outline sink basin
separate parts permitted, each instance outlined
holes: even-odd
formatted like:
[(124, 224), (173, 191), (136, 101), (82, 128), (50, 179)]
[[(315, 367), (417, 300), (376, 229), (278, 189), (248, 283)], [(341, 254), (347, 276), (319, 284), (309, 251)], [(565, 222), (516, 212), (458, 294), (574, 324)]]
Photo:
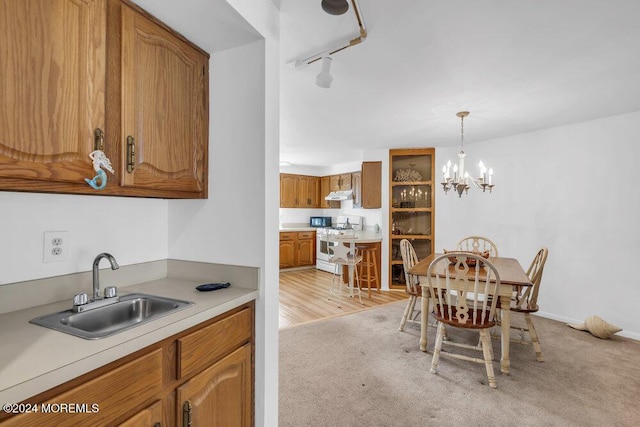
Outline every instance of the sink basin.
[(186, 308), (195, 303), (191, 302), (144, 294), (131, 294), (120, 297), (119, 302), (75, 314), (71, 309), (35, 318), (29, 322), (87, 339), (96, 339), (106, 337)]

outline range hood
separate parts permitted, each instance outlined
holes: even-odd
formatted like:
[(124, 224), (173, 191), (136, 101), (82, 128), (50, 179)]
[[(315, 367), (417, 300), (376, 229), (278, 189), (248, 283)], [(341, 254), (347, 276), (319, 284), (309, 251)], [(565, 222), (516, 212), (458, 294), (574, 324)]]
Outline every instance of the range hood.
[(338, 191), (330, 192), (328, 196), (325, 197), (325, 200), (333, 201), (337, 201), (346, 200), (352, 199), (352, 190), (341, 190), (343, 191)]

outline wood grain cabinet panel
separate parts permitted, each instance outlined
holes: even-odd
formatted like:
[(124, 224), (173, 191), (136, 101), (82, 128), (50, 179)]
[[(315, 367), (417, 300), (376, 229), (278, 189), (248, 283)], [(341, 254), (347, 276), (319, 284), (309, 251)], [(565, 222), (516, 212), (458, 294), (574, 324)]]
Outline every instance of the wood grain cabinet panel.
[(280, 232), (280, 255), (279, 268), (285, 268), (316, 265), (316, 231), (308, 232)]
[(179, 371), (180, 378), (186, 377), (196, 373), (222, 356), (251, 338), (253, 323), (253, 314), (251, 310), (246, 309), (179, 339), (178, 343), (180, 364)]
[(0, 115), (0, 189), (15, 189), (21, 181), (34, 186), (40, 181), (55, 183), (84, 183), (84, 178), (95, 176), (89, 154), (94, 148), (94, 128), (105, 128), (105, 76), (106, 28), (105, 1), (43, 0), (5, 0), (0, 3), (0, 14), (2, 22), (0, 26), (0, 104), (2, 108)]
[(251, 426), (252, 422), (251, 353), (251, 347), (248, 343), (206, 369), (178, 388), (177, 395), (178, 425), (183, 427), (192, 426), (209, 426), (213, 427), (242, 426)]
[(161, 426), (162, 420), (162, 401), (157, 401), (150, 406), (142, 410), (124, 422), (118, 425), (118, 427), (136, 427), (149, 426), (147, 427)]
[(297, 207), (298, 201), (298, 176), (290, 174), (280, 174), (280, 208), (293, 208)]
[[(124, 5), (122, 12), (122, 90), (122, 152), (121, 169), (123, 173), (122, 185), (175, 191), (200, 192), (205, 190), (205, 178), (208, 130), (208, 56), (136, 10)], [(133, 156), (130, 152), (128, 136), (133, 136), (135, 145)], [(133, 157), (133, 170), (126, 163)]]
[[(128, 0), (5, 0), (0, 3), (0, 71), (0, 102), (3, 108), (0, 118), (0, 190), (175, 198), (207, 198), (209, 55)], [(115, 174), (107, 173), (108, 184), (101, 190), (92, 189), (84, 180), (96, 176), (89, 154), (97, 148), (103, 150), (111, 162)], [(97, 128), (103, 133), (101, 138), (96, 137)]]
[(361, 206), (366, 209), (377, 209), (381, 208), (382, 179), (382, 171), (381, 162), (363, 162), (362, 166), (360, 183), (361, 187)]
[[(157, 349), (149, 353), (65, 392), (51, 399), (44, 401), (38, 413), (27, 413), (15, 416), (1, 423), (3, 427), (17, 426), (28, 427), (54, 426), (61, 427), (67, 426), (71, 427), (82, 426), (93, 427), (109, 425), (111, 421), (126, 414), (147, 401), (162, 390), (162, 349)], [(44, 411), (43, 405), (50, 405), (54, 408), (60, 404), (73, 404), (88, 405), (81, 411), (74, 407), (75, 413), (63, 410), (53, 411)], [(97, 411), (90, 405), (97, 404)]]
[(289, 174), (280, 174), (280, 208), (317, 208), (321, 207), (320, 202), (320, 178), (312, 176)]

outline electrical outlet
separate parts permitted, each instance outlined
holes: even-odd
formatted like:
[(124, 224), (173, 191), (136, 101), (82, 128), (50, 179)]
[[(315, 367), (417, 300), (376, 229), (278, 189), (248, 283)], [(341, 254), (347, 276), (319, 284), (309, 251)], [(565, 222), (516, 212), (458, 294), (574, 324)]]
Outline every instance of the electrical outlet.
[(69, 233), (66, 231), (48, 231), (44, 233), (43, 258), (43, 263), (66, 261), (68, 257), (69, 247)]

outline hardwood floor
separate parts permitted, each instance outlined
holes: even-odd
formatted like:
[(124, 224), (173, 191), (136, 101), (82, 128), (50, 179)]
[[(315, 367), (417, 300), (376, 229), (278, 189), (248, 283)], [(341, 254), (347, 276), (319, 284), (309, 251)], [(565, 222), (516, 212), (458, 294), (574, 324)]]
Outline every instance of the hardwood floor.
[(318, 320), (339, 316), (373, 308), (382, 305), (408, 299), (407, 294), (402, 290), (381, 291), (381, 293), (373, 292), (370, 300), (365, 289), (362, 293), (362, 305), (357, 298), (342, 297), (342, 308), (338, 308), (338, 299), (331, 296), (329, 291), (332, 281), (333, 274), (312, 268), (301, 270), (281, 272), (279, 283), (280, 287), (279, 296), (279, 328), (281, 329)]

